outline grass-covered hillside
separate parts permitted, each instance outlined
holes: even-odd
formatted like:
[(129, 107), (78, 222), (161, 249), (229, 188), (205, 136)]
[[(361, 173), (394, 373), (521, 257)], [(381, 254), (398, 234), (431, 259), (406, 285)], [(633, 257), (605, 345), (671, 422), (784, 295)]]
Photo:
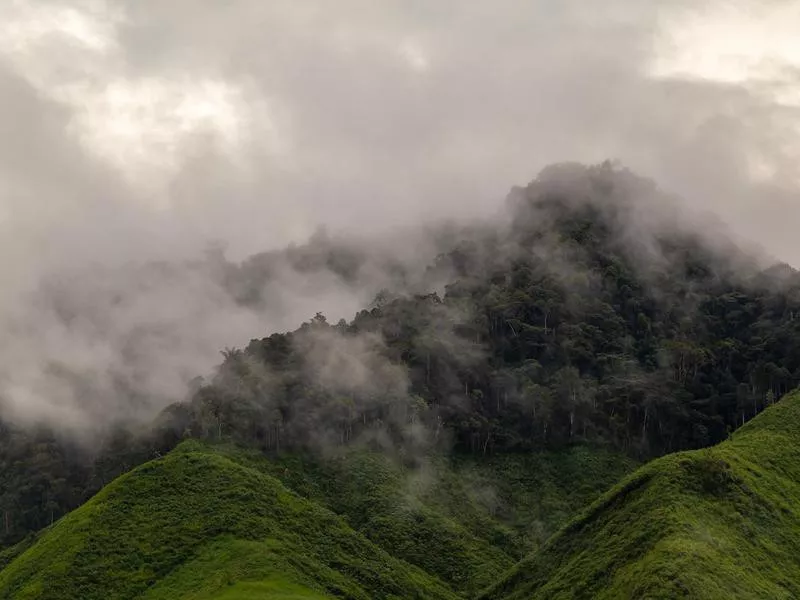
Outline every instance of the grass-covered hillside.
[(504, 574), (526, 550), (534, 549), (546, 535), (633, 467), (633, 463), (611, 452), (579, 447), (564, 452), (498, 457), (484, 461), (442, 457), (412, 468), (378, 453), (355, 449), (325, 460), (291, 454), (269, 458), (256, 450), (186, 441), (166, 457), (150, 462), (115, 480), (90, 501), (43, 532), (0, 554), (0, 598), (28, 599), (119, 598), (175, 599), (322, 598), (469, 598)]
[(599, 598), (787, 599), (800, 597), (800, 393), (794, 392), (737, 431), (731, 439), (710, 449), (678, 453), (653, 461), (624, 480), (561, 531), (540, 552), (532, 554), (483, 596), (492, 600), (580, 598)]
[(290, 455), (277, 460), (256, 459), (256, 463), (282, 479), (288, 487), (342, 515), (352, 527), (394, 555), (420, 567), (443, 580), (460, 593), (470, 596), (498, 578), (520, 558), (537, 547), (572, 516), (635, 467), (634, 462), (616, 453), (590, 447), (575, 447), (565, 451), (502, 455), (479, 460), (468, 457), (432, 458), (410, 469), (382, 454), (353, 449), (326, 460), (318, 460), (308, 455)]
[(288, 491), (278, 480), (230, 456), (189, 442), (161, 460), (152, 461), (117, 479), (89, 502), (54, 525), (37, 542), (0, 571), (0, 599), (105, 599), (117, 598), (177, 599), (321, 598), (332, 596), (355, 598), (454, 598), (454, 594), (442, 582), (401, 560), (396, 559), (360, 535), (335, 514)]

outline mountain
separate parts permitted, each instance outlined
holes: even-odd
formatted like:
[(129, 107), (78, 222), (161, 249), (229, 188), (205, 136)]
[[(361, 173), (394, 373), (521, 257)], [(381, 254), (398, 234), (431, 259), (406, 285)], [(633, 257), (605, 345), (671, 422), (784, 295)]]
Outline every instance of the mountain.
[(446, 281), (439, 293), (409, 294), (387, 290), (351, 320), (332, 324), (320, 313), (294, 331), (255, 338), (245, 348), (229, 350), (215, 377), (199, 382), (194, 394), (175, 408), (176, 432), (206, 439), (232, 438), (270, 451), (291, 448), (318, 452), (364, 440), (411, 458), (437, 451), (476, 455), (559, 449), (587, 443), (614, 449), (641, 460), (716, 443), (800, 383), (800, 276), (787, 265), (764, 266), (764, 261), (697, 216), (684, 213), (649, 181), (606, 164), (598, 166), (560, 165), (544, 170), (536, 180), (510, 194), (505, 222), (485, 222), (444, 235), (439, 245), (446, 248), (427, 268), (429, 279)]
[[(336, 286), (389, 285), (350, 319), (331, 324), (321, 312), (289, 332), (259, 332), (242, 348), (226, 348), (215, 372), (192, 380), (186, 395), (163, 410), (152, 423), (98, 428), (79, 441), (52, 425), (11, 423), (0, 412), (0, 592), (13, 598), (134, 597), (142, 593), (192, 597), (191, 580), (210, 598), (224, 587), (204, 578), (220, 564), (232, 586), (303, 586), (312, 593), (364, 597), (469, 597), (489, 587), (491, 598), (525, 591), (525, 581), (550, 582), (547, 561), (563, 532), (541, 549), (550, 536), (638, 464), (658, 482), (662, 468), (677, 477), (686, 464), (728, 472), (706, 454), (669, 454), (745, 437), (747, 425), (800, 383), (800, 275), (787, 265), (772, 265), (678, 205), (648, 181), (606, 163), (597, 166), (555, 165), (509, 195), (502, 218), (433, 230), (435, 257), (419, 263), (406, 256), (399, 264), (357, 241), (319, 237), (305, 246), (253, 257), (239, 266), (214, 253), (213, 270), (237, 301), (256, 308), (269, 299), (286, 267), (296, 276), (323, 271)], [(647, 542), (626, 532), (620, 543), (632, 554), (647, 550)], [(516, 575), (491, 588), (516, 562), (530, 555)], [(650, 497), (656, 515), (672, 484)], [(564, 576), (579, 578), (585, 555)], [(270, 555), (269, 564), (246, 562)], [(651, 532), (649, 520), (636, 531)]]
[(555, 536), (541, 550), (520, 563), (480, 598), (487, 600), (582, 598), (694, 598), (702, 600), (737, 598), (800, 598), (800, 392), (794, 392), (735, 432), (730, 439), (709, 449), (676, 453), (652, 461), (623, 480)]

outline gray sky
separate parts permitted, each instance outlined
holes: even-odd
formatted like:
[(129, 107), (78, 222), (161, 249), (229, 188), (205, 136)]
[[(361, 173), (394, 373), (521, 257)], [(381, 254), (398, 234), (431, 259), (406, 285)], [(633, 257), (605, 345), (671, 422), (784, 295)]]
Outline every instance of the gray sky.
[[(188, 257), (210, 239), (226, 240), (233, 258), (305, 238), (317, 226), (378, 234), (385, 229), (446, 216), (469, 217), (495, 212), (511, 185), (528, 183), (545, 164), (560, 160), (599, 161), (612, 157), (682, 196), (691, 206), (711, 211), (780, 258), (800, 266), (798, 176), (800, 153), (800, 1), (667, 1), (611, 0), (603, 3), (555, 0), (475, 2), (343, 0), (339, 1), (185, 0), (4, 0), (0, 38), (0, 333), (14, 342), (0, 352), (0, 393), (18, 407), (52, 405), (50, 366), (55, 358), (94, 377), (132, 363), (122, 348), (143, 327), (169, 330), (169, 344), (162, 337), (139, 348), (149, 361), (134, 366), (160, 381), (144, 389), (175, 394), (177, 375), (215, 364), (218, 349), (287, 323), (298, 315), (242, 315), (196, 274), (132, 288), (119, 269), (138, 260)], [(65, 326), (30, 299), (42, 283), (59, 277), (78, 314), (92, 315)], [(314, 292), (318, 309), (348, 316), (357, 299)], [(159, 366), (170, 352), (180, 365)], [(129, 300), (121, 305), (110, 300), (117, 292)]]

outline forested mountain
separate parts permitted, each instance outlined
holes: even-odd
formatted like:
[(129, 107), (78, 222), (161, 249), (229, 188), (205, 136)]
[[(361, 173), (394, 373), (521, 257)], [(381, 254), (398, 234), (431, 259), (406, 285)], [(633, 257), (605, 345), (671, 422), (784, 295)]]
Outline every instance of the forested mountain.
[(442, 293), (398, 296), (386, 291), (351, 321), (330, 325), (321, 314), (295, 331), (252, 341), (245, 349), (228, 351), (216, 379), (202, 386), (184, 408), (188, 434), (210, 437), (230, 435), (274, 449), (287, 445), (341, 444), (378, 430), (410, 452), (415, 445), (434, 444), (447, 433), (458, 451), (476, 453), (558, 447), (579, 442), (603, 443), (641, 457), (714, 444), (795, 385), (800, 375), (799, 328), (800, 280), (787, 265), (761, 269), (756, 259), (723, 238), (710, 238), (662, 205), (670, 201), (647, 181), (606, 165), (590, 168), (568, 165), (547, 170), (527, 188), (515, 190), (509, 198), (509, 224), (468, 229), (427, 270), (449, 280)]
[[(353, 319), (330, 323), (321, 312), (291, 332), (266, 332), (242, 348), (226, 349), (215, 375), (193, 381), (187, 397), (166, 408), (151, 425), (122, 424), (96, 432), (90, 448), (45, 424), (35, 428), (4, 422), (0, 431), (0, 543), (13, 544), (81, 505), (121, 473), (169, 451), (186, 438), (238, 444), (282, 461), (305, 456), (329, 465), (356, 449), (382, 456), (409, 472), (424, 472), (440, 460), (513, 461), (537, 451), (557, 456), (583, 448), (617, 457), (618, 469), (604, 469), (585, 489), (577, 509), (634, 464), (674, 451), (707, 447), (721, 441), (797, 385), (800, 374), (800, 278), (790, 266), (773, 264), (742, 248), (701, 216), (681, 212), (677, 204), (649, 181), (607, 163), (598, 166), (554, 165), (525, 187), (513, 189), (499, 217), (469, 226), (434, 228), (426, 246), (435, 252), (423, 264), (395, 259), (362, 243), (318, 236), (308, 244), (233, 264), (218, 253), (211, 256), (216, 275), (237, 303), (256, 308), (265, 301), (271, 277), (288, 263), (296, 273), (323, 271), (343, 286), (384, 288)], [(530, 529), (538, 519), (513, 516), (499, 521), (508, 535), (495, 564), (505, 567), (542, 541), (512, 527), (515, 518)], [(358, 522), (351, 495), (328, 509), (347, 516), (347, 524), (366, 537), (375, 529)], [(411, 541), (387, 537), (369, 541), (406, 547), (402, 560), (420, 566)], [(545, 510), (539, 524), (548, 534), (568, 516)], [(445, 564), (435, 576), (451, 587), (458, 578)], [(321, 495), (297, 481), (299, 494), (319, 502)]]

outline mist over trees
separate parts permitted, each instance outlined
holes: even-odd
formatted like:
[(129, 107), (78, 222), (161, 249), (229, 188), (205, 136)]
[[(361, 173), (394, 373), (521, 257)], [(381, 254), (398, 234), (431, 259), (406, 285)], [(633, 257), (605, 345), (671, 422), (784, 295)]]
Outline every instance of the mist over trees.
[(186, 407), (195, 418), (191, 434), (243, 437), (273, 450), (284, 444), (345, 443), (377, 427), (402, 444), (408, 428), (421, 428), (425, 443), (435, 443), (442, 434), (461, 451), (486, 453), (500, 450), (545, 448), (580, 442), (605, 443), (643, 457), (713, 444), (796, 385), (800, 365), (795, 333), (798, 295), (798, 277), (787, 266), (761, 269), (759, 256), (747, 254), (726, 239), (707, 239), (697, 226), (688, 226), (652, 183), (608, 164), (591, 167), (559, 165), (547, 170), (529, 186), (511, 193), (509, 225), (468, 231), (428, 267), (451, 275), (443, 293), (392, 296), (388, 291), (350, 321), (332, 325), (320, 314), (294, 332), (253, 340), (246, 348), (228, 353), (216, 377), (201, 388)]
[(769, 266), (759, 255), (746, 251), (695, 215), (684, 215), (654, 184), (610, 163), (593, 166), (562, 164), (545, 169), (535, 181), (510, 193), (503, 218), (463, 227), (438, 229), (427, 262), (398, 261), (363, 244), (318, 237), (305, 246), (256, 256), (240, 264), (229, 263), (221, 252), (205, 258), (238, 307), (257, 306), (270, 300), (272, 276), (289, 264), (295, 277), (322, 271), (337, 285), (358, 287), (366, 281), (384, 288), (351, 319), (332, 323), (320, 312), (294, 330), (255, 338), (244, 347), (223, 349), (220, 366), (210, 378), (198, 372), (185, 399), (170, 406), (142, 431), (105, 424), (88, 448), (49, 426), (31, 428), (5, 422), (0, 439), (0, 509), (4, 518), (0, 539), (7, 543), (52, 522), (133, 465), (164, 452), (186, 437), (236, 441), (272, 452), (303, 449), (328, 455), (349, 444), (366, 444), (412, 464), (433, 452), (467, 453), (478, 456), (592, 444), (608, 446), (641, 458), (714, 444), (798, 384), (800, 372), (800, 276), (786, 265)]

